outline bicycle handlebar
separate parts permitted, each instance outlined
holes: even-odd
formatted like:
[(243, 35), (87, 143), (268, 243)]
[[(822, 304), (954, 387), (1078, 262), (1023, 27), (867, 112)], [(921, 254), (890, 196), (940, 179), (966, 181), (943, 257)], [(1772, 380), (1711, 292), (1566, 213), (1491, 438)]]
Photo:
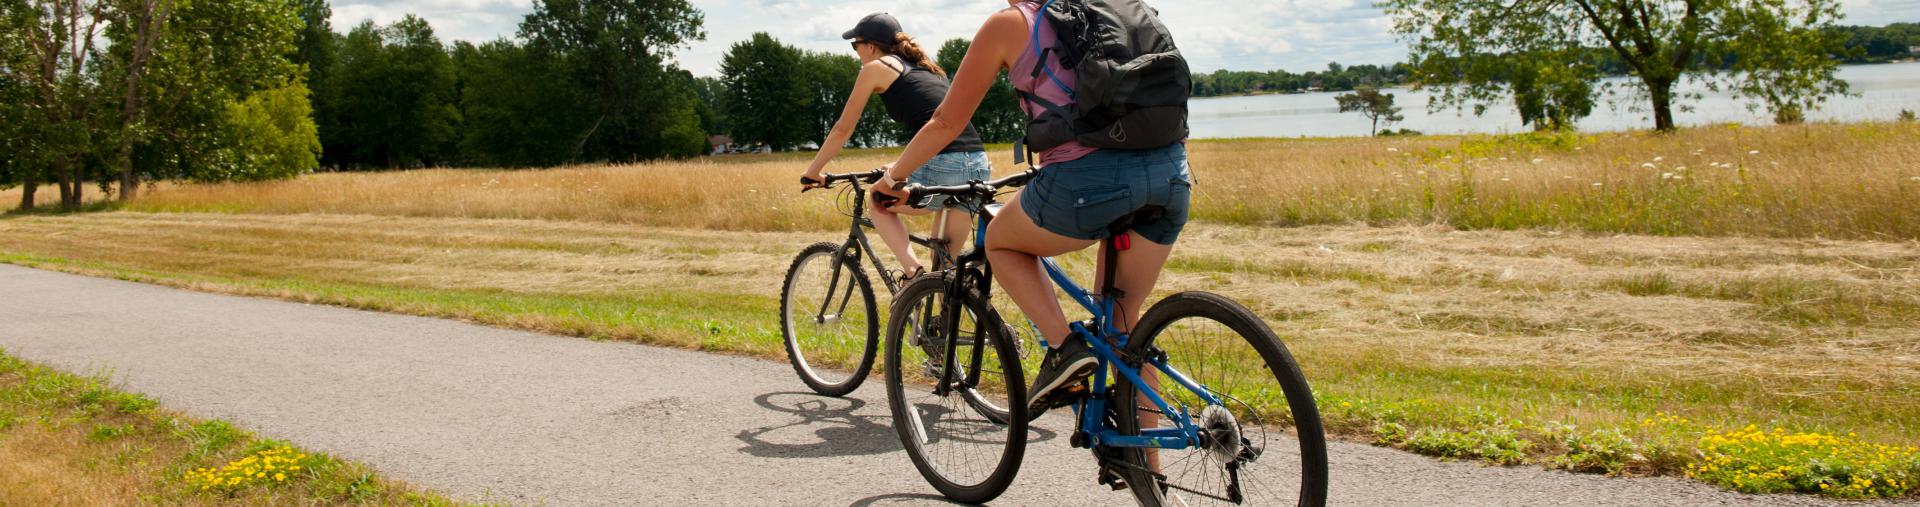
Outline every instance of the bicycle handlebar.
[(834, 174), (824, 175), (824, 180), (812, 180), (802, 176), (800, 180), (802, 185), (817, 185), (817, 188), (830, 188), (838, 183), (858, 180), (863, 183), (871, 184), (877, 181), (884, 175), (884, 171), (879, 169), (866, 172)]
[(946, 186), (912, 186), (907, 189), (909, 193), (908, 202), (916, 208), (924, 207), (925, 197), (936, 196), (989, 196), (1005, 188), (1025, 186), (1037, 172), (1033, 170), (1029, 170), (997, 180), (982, 182), (972, 182), (964, 185)]

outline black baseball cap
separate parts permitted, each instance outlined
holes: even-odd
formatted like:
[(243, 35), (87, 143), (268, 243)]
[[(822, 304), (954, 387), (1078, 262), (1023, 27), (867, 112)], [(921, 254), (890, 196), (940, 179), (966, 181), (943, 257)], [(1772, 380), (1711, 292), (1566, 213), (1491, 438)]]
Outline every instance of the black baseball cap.
[(889, 14), (883, 12), (868, 15), (861, 19), (855, 27), (843, 34), (843, 39), (849, 40), (858, 38), (868, 41), (889, 44), (896, 43), (897, 34), (903, 31), (897, 19)]

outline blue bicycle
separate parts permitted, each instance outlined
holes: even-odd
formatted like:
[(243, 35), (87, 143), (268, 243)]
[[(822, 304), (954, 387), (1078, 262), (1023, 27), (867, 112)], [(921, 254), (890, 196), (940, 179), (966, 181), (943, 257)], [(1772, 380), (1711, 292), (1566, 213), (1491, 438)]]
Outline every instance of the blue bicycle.
[[(1268, 326), (1246, 308), (1226, 298), (1201, 291), (1175, 294), (1151, 306), (1130, 335), (1114, 324), (1118, 291), (1108, 285), (1093, 294), (1077, 285), (1053, 259), (1042, 261), (1052, 280), (1093, 317), (1071, 326), (1089, 339), (1101, 366), (1086, 389), (1089, 396), (1073, 405), (1076, 423), (1070, 444), (1092, 450), (1098, 462), (1097, 482), (1117, 489), (1128, 488), (1142, 505), (1210, 503), (1319, 506), (1325, 503), (1328, 474), (1324, 433), (1311, 391), (1295, 360)], [(940, 493), (955, 501), (978, 503), (996, 498), (1011, 484), (1023, 459), (1031, 415), (1026, 407), (1026, 370), (1018, 345), (990, 301), (992, 275), (983, 250), (977, 246), (956, 259), (952, 269), (915, 280), (896, 295), (886, 333), (886, 381), (894, 427), (917, 469)], [(909, 203), (942, 196), (992, 202), (1003, 189), (1026, 184), (1032, 171), (1000, 180), (959, 186), (912, 188)], [(1112, 280), (1126, 239), (1107, 239), (1102, 246), (1104, 280)], [(984, 232), (998, 207), (989, 205), (980, 216), (974, 245), (984, 245)], [(1114, 238), (1121, 238), (1139, 214), (1113, 224)]]

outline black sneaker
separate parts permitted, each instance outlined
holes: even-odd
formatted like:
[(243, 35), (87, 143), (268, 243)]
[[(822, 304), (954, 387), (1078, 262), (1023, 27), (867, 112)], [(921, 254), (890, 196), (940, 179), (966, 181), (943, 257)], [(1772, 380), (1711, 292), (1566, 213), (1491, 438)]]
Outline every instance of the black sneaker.
[(1061, 347), (1049, 350), (1029, 392), (1029, 409), (1037, 414), (1053, 408), (1070, 405), (1089, 391), (1083, 380), (1092, 375), (1099, 362), (1079, 333), (1075, 333)]

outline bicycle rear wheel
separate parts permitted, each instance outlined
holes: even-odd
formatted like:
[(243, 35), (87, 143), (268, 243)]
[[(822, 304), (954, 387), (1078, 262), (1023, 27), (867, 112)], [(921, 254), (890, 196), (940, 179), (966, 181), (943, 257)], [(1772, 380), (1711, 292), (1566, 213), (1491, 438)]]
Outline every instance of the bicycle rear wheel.
[(794, 260), (786, 276), (781, 298), (782, 332), (790, 363), (801, 380), (817, 393), (827, 396), (843, 396), (857, 389), (871, 370), (878, 340), (877, 306), (870, 282), (854, 256), (836, 256), (843, 246), (830, 243), (818, 243), (803, 250)]
[[(1168, 496), (1179, 495), (1185, 505), (1325, 505), (1328, 476), (1327, 454), (1322, 424), (1309, 387), (1295, 360), (1268, 326), (1243, 306), (1215, 294), (1182, 292), (1158, 303), (1143, 316), (1128, 348), (1135, 351), (1162, 350), (1170, 365), (1222, 401), (1211, 405), (1171, 379), (1162, 378), (1157, 392), (1174, 408), (1188, 407), (1203, 433), (1203, 445), (1186, 449), (1124, 450), (1122, 474), (1142, 505), (1169, 505)], [(1137, 386), (1122, 381), (1113, 394), (1118, 430), (1135, 435), (1141, 427), (1173, 426), (1151, 403), (1139, 399)], [(1152, 452), (1157, 452), (1159, 476), (1153, 474)]]
[[(1025, 403), (1025, 381), (1015, 349), (1010, 345), (996, 316), (979, 298), (967, 297), (948, 306), (949, 276), (926, 276), (903, 288), (895, 298), (887, 330), (886, 369), (888, 400), (895, 429), (917, 469), (940, 493), (957, 502), (986, 503), (1004, 492), (1017, 474), (1026, 444), (1028, 419)], [(944, 374), (952, 364), (952, 375)]]

